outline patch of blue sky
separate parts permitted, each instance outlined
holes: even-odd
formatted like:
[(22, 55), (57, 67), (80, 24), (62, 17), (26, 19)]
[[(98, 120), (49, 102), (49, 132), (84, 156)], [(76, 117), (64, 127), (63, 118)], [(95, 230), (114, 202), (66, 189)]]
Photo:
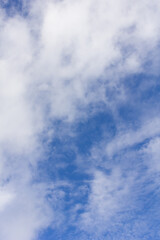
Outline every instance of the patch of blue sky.
[[(137, 75), (132, 75), (126, 79), (125, 80), (124, 85), (125, 83), (125, 92), (127, 96), (127, 102), (125, 101), (118, 105), (117, 106), (118, 108), (119, 118), (125, 126), (131, 128), (133, 127), (135, 131), (136, 129), (143, 120), (144, 116), (146, 116), (150, 114), (154, 115), (157, 114), (157, 111), (159, 107), (160, 93), (159, 95), (160, 89), (159, 76), (150, 75), (142, 74), (135, 74)], [(154, 104), (154, 109), (153, 107)]]
[[(86, 205), (88, 191), (77, 194), (81, 187), (87, 186), (87, 181), (92, 180), (84, 169), (84, 166), (77, 165), (77, 154), (83, 158), (83, 165), (89, 168), (91, 163), (85, 165), (85, 158), (88, 157), (93, 146), (98, 144), (104, 138), (111, 140), (116, 136), (117, 125), (110, 111), (100, 111), (88, 118), (79, 122), (73, 127), (74, 135), (69, 137), (58, 136), (52, 140), (48, 146), (48, 158), (42, 167), (43, 171), (46, 171), (46, 176), (52, 181), (63, 181), (67, 183), (71, 183), (72, 186), (68, 187), (63, 185), (58, 187), (58, 190), (62, 190), (64, 192), (65, 196), (63, 200), (63, 212), (66, 219), (64, 223), (66, 227), (54, 229), (49, 229), (44, 232), (40, 238), (46, 240), (55, 239), (59, 240), (68, 239), (77, 239), (83, 235), (83, 231), (78, 231), (76, 227), (69, 223), (72, 217), (72, 213), (71, 209), (77, 204)], [(143, 181), (139, 183), (138, 190), (136, 184), (133, 195), (136, 199), (136, 207), (131, 208), (128, 212), (120, 213), (127, 218), (121, 219), (120, 228), (116, 223), (117, 219), (115, 219), (115, 226), (112, 231), (104, 233), (102, 237), (109, 239), (125, 239), (127, 235), (131, 238), (129, 239), (154, 239), (158, 239), (159, 235), (158, 227), (160, 223), (156, 212), (158, 207), (159, 194), (152, 186), (150, 192), (144, 190), (149, 188), (149, 185), (155, 185), (150, 183), (153, 179), (147, 180), (147, 176)], [(131, 77), (125, 85), (129, 96), (129, 102), (120, 105), (118, 109), (120, 117), (124, 123), (126, 128), (137, 130), (141, 121), (141, 110), (143, 105), (148, 106), (146, 110), (150, 109), (153, 103), (159, 100), (159, 87), (158, 78), (153, 78), (153, 87), (147, 87), (144, 91), (143, 87), (148, 80), (153, 76), (137, 75)], [(126, 148), (122, 151), (117, 153), (114, 157), (117, 161), (113, 160), (112, 165), (124, 163), (123, 159), (127, 153), (132, 151), (137, 152), (151, 140), (147, 138), (142, 141)], [(137, 170), (139, 176), (147, 174), (140, 156), (136, 155), (137, 159), (133, 159), (133, 162), (129, 156), (130, 163), (126, 167), (126, 171)], [(100, 165), (96, 167), (107, 174), (110, 174), (111, 169), (105, 169)], [(63, 133), (63, 122), (59, 122), (58, 127)], [(92, 239), (92, 234), (90, 237), (86, 232), (84, 239)], [(137, 222), (142, 225), (140, 230), (137, 230)], [(130, 169), (131, 162), (133, 164)], [(74, 197), (74, 193), (78, 192)], [(77, 214), (81, 214), (80, 210)], [(143, 226), (147, 223), (147, 227)], [(140, 90), (143, 92), (139, 94)], [(142, 163), (140, 167), (140, 162)]]
[(1, 7), (5, 9), (6, 10), (8, 14), (12, 11), (15, 10), (20, 13), (22, 12), (23, 5), (23, 1), (21, 0), (1, 0), (0, 3)]
[[(115, 136), (116, 130), (116, 126), (111, 112), (109, 111), (107, 111), (103, 110), (105, 111), (100, 111), (95, 114), (89, 118), (85, 121), (78, 123), (76, 130), (77, 134), (76, 135), (75, 144), (77, 147), (80, 153), (83, 154), (87, 153), (91, 148), (91, 147), (99, 142), (102, 138), (106, 137), (106, 142), (108, 137), (108, 139), (114, 138), (112, 137)], [(107, 136), (104, 135), (107, 133)]]
[(30, 0), (29, 1), (23, 0), (0, 0), (0, 7), (5, 10), (5, 11), (7, 15), (7, 16), (12, 17), (15, 15), (19, 15), (25, 17), (27, 17), (28, 13), (29, 13), (28, 8), (28, 6), (30, 2)]
[[(116, 134), (116, 123), (113, 118), (112, 113), (108, 111), (100, 111), (87, 119), (79, 122), (74, 127), (75, 136), (65, 138), (61, 137), (53, 140), (51, 143), (49, 148), (50, 156), (47, 161), (46, 167), (47, 174), (53, 181), (58, 180), (69, 182), (73, 185), (69, 188), (65, 187), (60, 187), (65, 192), (64, 205), (64, 211), (66, 219), (72, 218), (72, 214), (71, 209), (77, 204), (81, 204), (85, 205), (87, 201), (87, 192), (73, 196), (75, 192), (79, 191), (80, 187), (87, 185), (87, 181), (91, 180), (90, 176), (76, 162), (77, 154), (84, 158), (83, 163), (86, 167), (90, 168), (90, 164), (85, 163), (85, 157), (88, 157), (93, 146), (98, 144), (105, 137), (110, 140), (113, 139)], [(126, 167), (129, 171), (137, 169), (137, 173), (140, 178), (146, 174), (146, 178), (139, 182), (139, 186), (135, 185), (133, 196), (136, 198), (136, 205), (127, 212), (121, 214), (128, 217), (122, 220), (119, 228), (117, 225), (112, 232), (108, 232), (106, 237), (108, 239), (125, 239), (126, 229), (129, 229), (131, 239), (157, 239), (159, 235), (158, 231), (159, 221), (156, 212), (157, 206), (158, 208), (159, 195), (152, 186), (150, 191), (144, 189), (149, 189), (149, 185), (155, 185), (148, 182), (154, 179), (147, 180), (147, 173), (140, 156), (136, 155), (137, 159), (133, 159), (133, 161), (129, 158), (130, 163)], [(144, 105), (150, 107), (145, 111), (149, 110), (153, 103), (159, 100), (159, 86), (158, 79), (151, 76), (139, 75), (132, 76), (125, 85), (128, 92), (129, 98), (128, 102), (121, 105), (118, 110), (119, 112), (119, 117), (123, 120), (126, 129), (129, 128), (136, 130), (139, 126), (141, 114), (141, 110)], [(62, 231), (62, 228), (55, 230), (48, 230), (41, 239), (78, 239), (78, 235), (83, 233), (81, 232), (78, 233), (76, 228), (71, 225)], [(140, 142), (126, 148), (120, 153), (119, 151), (114, 157), (117, 161), (117, 163), (113, 160), (112, 164), (122, 164), (124, 163), (123, 159), (127, 153), (133, 151), (137, 152), (151, 140), (147, 138)], [(136, 225), (139, 220), (141, 225), (144, 222), (148, 227), (142, 226), (142, 229), (138, 230), (134, 230), (134, 225)], [(151, 77), (153, 80), (153, 86), (149, 86), (144, 91), (143, 87)], [(101, 165), (97, 168), (110, 175), (110, 169), (104, 169)], [(153, 230), (150, 234), (149, 226)], [(133, 164), (130, 169), (131, 162)], [(140, 162), (142, 163), (140, 167)]]

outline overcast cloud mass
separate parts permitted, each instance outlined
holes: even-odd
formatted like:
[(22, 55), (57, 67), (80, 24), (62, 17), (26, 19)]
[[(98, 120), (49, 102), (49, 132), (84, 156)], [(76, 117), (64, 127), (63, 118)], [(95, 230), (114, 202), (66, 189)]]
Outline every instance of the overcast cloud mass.
[(0, 0), (0, 240), (160, 240), (160, 80), (160, 1), (156, 0), (49, 0)]

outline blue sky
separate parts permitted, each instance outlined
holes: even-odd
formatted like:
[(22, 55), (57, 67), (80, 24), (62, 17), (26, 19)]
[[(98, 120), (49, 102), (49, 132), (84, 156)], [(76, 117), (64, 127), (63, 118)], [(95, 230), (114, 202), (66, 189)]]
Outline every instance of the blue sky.
[(107, 240), (160, 240), (160, 209), (159, 205), (160, 193), (160, 74), (159, 66), (160, 60), (159, 44), (160, 40), (159, 18), (160, 14), (160, 3), (155, 0), (151, 1), (147, 0), (137, 1), (117, 0), (65, 0), (61, 1), (51, 0), (18, 1), (0, 0), (0, 7), (0, 160), (0, 240)]

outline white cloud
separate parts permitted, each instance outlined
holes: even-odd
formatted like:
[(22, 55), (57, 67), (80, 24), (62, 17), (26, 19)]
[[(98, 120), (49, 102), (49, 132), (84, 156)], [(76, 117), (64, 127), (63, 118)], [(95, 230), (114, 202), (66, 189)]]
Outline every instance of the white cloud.
[[(119, 3), (112, 1), (99, 1), (98, 3), (95, 1), (63, 1), (59, 2), (51, 1), (47, 1), (41, 11), (38, 9), (41, 13), (39, 23), (41, 27), (35, 29), (38, 36), (35, 43), (38, 47), (38, 62), (36, 58), (34, 72), (37, 83), (40, 88), (45, 90), (46, 101), (50, 106), (52, 117), (60, 117), (72, 120), (80, 115), (79, 105), (83, 106), (96, 101), (106, 101), (104, 89), (108, 83), (115, 88), (116, 80), (125, 74), (143, 71), (143, 65), (148, 54), (155, 47), (158, 42), (159, 36), (159, 27), (157, 23), (158, 12), (158, 6), (154, 9), (155, 3), (150, 7), (148, 1), (140, 3), (137, 0), (133, 5), (127, 1), (122, 1)], [(149, 14), (153, 31), (149, 30), (146, 24), (146, 19)], [(96, 80), (101, 78), (101, 82)]]
[[(2, 193), (0, 203), (3, 208), (0, 214), (0, 239), (12, 240), (14, 238), (18, 240), (25, 239), (23, 240), (34, 239), (38, 234), (40, 229), (42, 230), (50, 224), (53, 218), (52, 212), (47, 203), (44, 196), (45, 190), (43, 186), (36, 186), (29, 184), (19, 184), (16, 180), (16, 182), (11, 181), (12, 187), (14, 190), (14, 197), (9, 193)], [(16, 183), (17, 189), (15, 189), (15, 185)], [(4, 200), (3, 203), (1, 200)]]
[(2, 210), (5, 209), (6, 206), (13, 200), (14, 196), (14, 194), (6, 191), (2, 189), (0, 191), (0, 211), (4, 211)]
[(117, 153), (122, 150), (126, 148), (131, 147), (136, 144), (140, 143), (146, 140), (146, 139), (154, 137), (160, 134), (160, 126), (159, 124), (160, 120), (157, 116), (156, 118), (151, 118), (147, 121), (143, 123), (143, 125), (136, 130), (132, 130), (126, 129), (124, 132), (117, 134), (117, 136), (107, 145), (106, 150), (107, 155), (111, 157), (113, 154)]
[(155, 137), (149, 141), (149, 143), (144, 146), (141, 150), (141, 151), (144, 155), (144, 158), (146, 163), (149, 168), (149, 170), (156, 172), (159, 172), (160, 170), (160, 137), (158, 136), (159, 137)]
[(91, 233), (95, 236), (102, 236), (102, 232), (110, 232), (113, 227), (119, 222), (119, 220), (125, 217), (125, 213), (130, 207), (130, 211), (132, 202), (130, 198), (131, 198), (131, 194), (134, 177), (133, 175), (124, 176), (120, 168), (114, 168), (110, 174), (106, 174), (101, 171), (94, 171), (94, 178), (91, 184), (91, 190), (88, 198), (88, 202), (85, 208), (85, 212), (81, 214), (80, 220), (78, 224), (80, 228), (86, 231)]

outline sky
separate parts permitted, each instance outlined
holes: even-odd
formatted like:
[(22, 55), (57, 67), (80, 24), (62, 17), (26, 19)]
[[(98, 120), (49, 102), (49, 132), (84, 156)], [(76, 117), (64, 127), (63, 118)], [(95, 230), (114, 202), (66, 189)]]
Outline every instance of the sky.
[(160, 80), (160, 1), (154, 0), (47, 0), (0, 0), (0, 240), (160, 240), (160, 234)]

